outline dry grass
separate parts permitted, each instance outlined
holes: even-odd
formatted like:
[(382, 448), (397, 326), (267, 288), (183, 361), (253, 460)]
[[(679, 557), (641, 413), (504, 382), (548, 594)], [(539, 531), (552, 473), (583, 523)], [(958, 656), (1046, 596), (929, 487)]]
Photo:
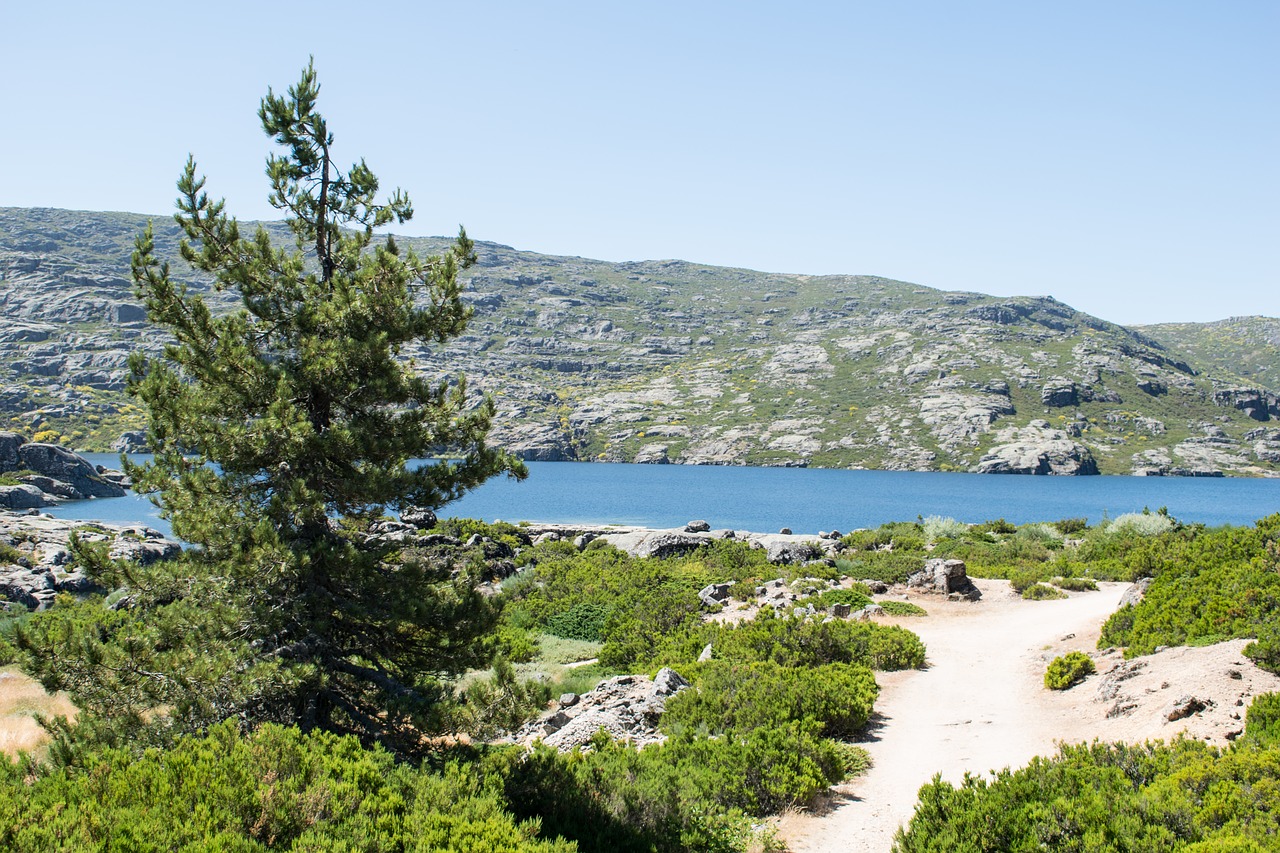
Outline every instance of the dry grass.
[(34, 719), (34, 715), (75, 717), (76, 709), (65, 694), (50, 695), (37, 683), (13, 667), (0, 668), (0, 752), (12, 758), (20, 751), (37, 751), (46, 743), (47, 735)]

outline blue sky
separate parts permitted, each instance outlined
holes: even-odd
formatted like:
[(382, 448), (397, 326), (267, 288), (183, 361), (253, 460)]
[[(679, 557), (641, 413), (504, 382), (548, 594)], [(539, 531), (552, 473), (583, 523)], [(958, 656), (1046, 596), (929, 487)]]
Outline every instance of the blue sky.
[(175, 179), (189, 151), (240, 218), (273, 218), (261, 167), (270, 144), (257, 125), (255, 110), (268, 85), (284, 90), (313, 53), (339, 160), (365, 158), (387, 188), (404, 187), (418, 210), (407, 234), (449, 234), (462, 222), (473, 236), (535, 251), (618, 260), (672, 258), (782, 272), (876, 274), (936, 287), (1000, 294), (1046, 294), (1118, 323), (1201, 321), (1245, 314), (1280, 315), (1280, 4), (1272, 2), (1151, 2), (617, 3), (161, 3), (11, 3), (0, 15), (0, 205), (171, 213)]

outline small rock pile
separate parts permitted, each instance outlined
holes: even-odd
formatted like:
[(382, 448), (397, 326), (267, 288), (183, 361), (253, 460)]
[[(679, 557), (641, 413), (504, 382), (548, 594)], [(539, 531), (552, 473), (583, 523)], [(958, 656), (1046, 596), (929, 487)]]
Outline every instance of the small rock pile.
[(598, 731), (604, 730), (611, 738), (641, 746), (666, 740), (657, 727), (667, 699), (690, 686), (686, 680), (669, 668), (662, 668), (653, 680), (641, 675), (622, 675), (609, 678), (584, 695), (566, 694), (560, 697), (557, 708), (526, 725), (512, 736), (512, 740), (529, 746), (538, 739), (564, 753), (587, 746)]

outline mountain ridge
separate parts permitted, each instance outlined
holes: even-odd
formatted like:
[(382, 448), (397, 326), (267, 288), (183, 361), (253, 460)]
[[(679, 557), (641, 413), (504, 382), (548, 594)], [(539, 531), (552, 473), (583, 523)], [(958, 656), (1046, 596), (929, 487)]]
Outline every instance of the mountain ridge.
[[(1189, 324), (1126, 327), (1086, 314), (1048, 296), (997, 297), (970, 291), (946, 291), (878, 276), (767, 273), (673, 259), (619, 262), (546, 255), (482, 241), (463, 297), (476, 312), (467, 333), (443, 349), (421, 345), (404, 355), (440, 379), (462, 371), (472, 388), (492, 392), (499, 406), (493, 439), (530, 459), (784, 465), (1037, 473), (1103, 473), (1276, 475), (1280, 470), (1280, 410), (1271, 377), (1280, 378), (1280, 346), (1258, 348), (1248, 373), (1233, 372), (1229, 337), (1218, 333), (1216, 350)], [(0, 414), (21, 431), (54, 430), (75, 446), (103, 449), (122, 431), (141, 427), (140, 413), (122, 393), (125, 359), (133, 348), (156, 352), (160, 344), (133, 295), (127, 267), (134, 236), (152, 218), (160, 251), (176, 260), (177, 225), (156, 216), (0, 207), (0, 354), (6, 355), (10, 375), (0, 374)], [(419, 252), (439, 251), (447, 239), (396, 237)], [(277, 239), (286, 239), (280, 223), (263, 224)], [(231, 308), (225, 296), (209, 295), (216, 307)], [(189, 275), (192, 286), (208, 290), (208, 282)]]

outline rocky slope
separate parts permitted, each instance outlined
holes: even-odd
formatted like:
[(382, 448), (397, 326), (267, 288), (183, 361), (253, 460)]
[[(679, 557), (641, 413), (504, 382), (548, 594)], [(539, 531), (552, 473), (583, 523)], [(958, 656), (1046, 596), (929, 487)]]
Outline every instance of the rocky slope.
[(1175, 323), (1136, 327), (1138, 331), (1151, 337), (1167, 347), (1186, 353), (1209, 377), (1220, 377), (1225, 383), (1250, 385), (1272, 389), (1280, 389), (1280, 318), (1250, 316), (1205, 323)]
[[(1272, 474), (1280, 470), (1280, 404), (1263, 382), (1271, 373), (1230, 374), (1195, 349), (1100, 320), (1047, 297), (1001, 297), (942, 291), (877, 277), (774, 274), (672, 261), (620, 263), (541, 255), (482, 242), (466, 296), (476, 312), (468, 334), (442, 351), (426, 346), (404, 354), (432, 375), (466, 372), (472, 387), (494, 394), (500, 407), (494, 438), (529, 459), (861, 467), (1033, 473)], [(107, 449), (124, 430), (141, 427), (141, 415), (123, 393), (127, 356), (134, 349), (155, 352), (161, 343), (130, 291), (127, 259), (145, 216), (0, 207), (0, 358), (0, 413), (14, 429), (85, 448)], [(175, 227), (160, 217), (156, 241), (162, 252), (175, 252)], [(438, 239), (404, 240), (424, 252), (444, 244)]]

